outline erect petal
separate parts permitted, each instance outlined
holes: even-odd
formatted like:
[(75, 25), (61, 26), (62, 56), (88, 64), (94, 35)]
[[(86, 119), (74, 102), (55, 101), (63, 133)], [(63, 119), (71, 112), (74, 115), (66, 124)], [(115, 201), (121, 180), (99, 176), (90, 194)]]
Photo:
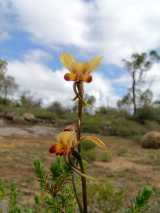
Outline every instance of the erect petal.
[(76, 81), (77, 79), (77, 75), (73, 73), (67, 73), (64, 75), (64, 79), (67, 81)]
[(98, 138), (99, 137), (93, 136), (82, 136), (80, 140), (83, 141), (89, 141), (95, 144), (101, 148), (104, 149), (108, 148), (106, 146), (103, 142), (101, 142), (103, 141)]
[(83, 73), (87, 70), (88, 66), (88, 64), (84, 62), (78, 62), (80, 63), (76, 63), (74, 67), (75, 74), (76, 73)]
[(87, 71), (90, 72), (94, 70), (100, 65), (102, 59), (103, 58), (98, 56), (91, 59), (91, 60), (87, 62), (88, 67), (87, 65)]
[(72, 55), (68, 53), (62, 53), (60, 56), (60, 60), (62, 64), (63, 62), (63, 65), (71, 71), (73, 70), (73, 67), (76, 62)]
[(74, 131), (64, 131), (60, 133), (59, 133), (57, 137), (57, 141), (63, 144), (63, 146), (67, 146), (67, 150), (68, 148), (69, 150), (76, 145), (77, 145), (78, 142), (77, 141), (76, 132)]

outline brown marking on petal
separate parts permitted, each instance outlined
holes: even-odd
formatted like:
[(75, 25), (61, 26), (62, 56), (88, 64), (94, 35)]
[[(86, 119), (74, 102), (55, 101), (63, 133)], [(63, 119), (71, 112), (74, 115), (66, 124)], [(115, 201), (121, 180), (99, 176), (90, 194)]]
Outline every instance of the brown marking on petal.
[(70, 75), (69, 77), (70, 73), (66, 73), (64, 76), (64, 78), (66, 81), (70, 81)]
[(87, 73), (82, 76), (82, 81), (89, 83), (92, 81), (92, 76)]
[(76, 81), (77, 77), (78, 76), (74, 73), (67, 73), (64, 75), (64, 79), (68, 81)]
[(92, 81), (92, 76), (88, 76), (88, 78), (86, 82), (89, 83)]
[(56, 144), (55, 144), (51, 146), (49, 150), (50, 153), (55, 153), (56, 149)]

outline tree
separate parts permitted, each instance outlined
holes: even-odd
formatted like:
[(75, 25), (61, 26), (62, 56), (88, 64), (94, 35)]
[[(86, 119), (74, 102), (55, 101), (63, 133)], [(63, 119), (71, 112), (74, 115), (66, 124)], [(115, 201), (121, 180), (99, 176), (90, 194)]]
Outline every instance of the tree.
[(140, 53), (136, 53), (132, 55), (130, 60), (128, 60), (124, 59), (123, 61), (126, 68), (131, 78), (131, 89), (130, 87), (132, 98), (133, 110), (135, 116), (137, 109), (137, 95), (140, 89), (140, 84), (141, 86), (144, 82), (144, 73), (150, 69), (152, 65), (152, 63), (151, 54), (144, 53), (138, 54)]
[(7, 75), (7, 62), (4, 60), (0, 59), (0, 92), (5, 101), (7, 100), (9, 94), (12, 94), (18, 87), (18, 86), (15, 82), (15, 81), (14, 77)]
[(5, 76), (5, 75), (7, 68), (7, 62), (1, 59), (0, 60), (0, 91), (1, 91), (3, 87), (3, 83)]
[(67, 110), (68, 109), (63, 106), (62, 105), (60, 102), (56, 101), (52, 103), (51, 103), (49, 107), (48, 105), (48, 109), (50, 112), (54, 112), (59, 115), (60, 115), (64, 114)]
[(4, 99), (7, 100), (8, 96), (8, 94), (12, 94), (18, 87), (18, 86), (15, 82), (15, 81), (14, 77), (10, 76), (6, 76), (3, 81), (3, 87)]
[(123, 109), (128, 111), (129, 112), (131, 107), (132, 101), (131, 93), (129, 92), (124, 96), (123, 95), (122, 99), (118, 100), (117, 105), (120, 109)]
[(149, 106), (151, 106), (152, 105), (153, 95), (152, 91), (151, 91), (148, 89), (146, 90), (141, 94), (139, 99), (140, 107)]
[(37, 99), (32, 95), (31, 95), (29, 91), (24, 91), (20, 98), (20, 103), (22, 107), (30, 109), (34, 107), (40, 108), (42, 104), (42, 100), (41, 99)]
[(87, 99), (87, 103), (92, 106), (95, 104), (96, 100), (95, 96), (91, 95), (86, 95), (85, 98), (86, 101)]

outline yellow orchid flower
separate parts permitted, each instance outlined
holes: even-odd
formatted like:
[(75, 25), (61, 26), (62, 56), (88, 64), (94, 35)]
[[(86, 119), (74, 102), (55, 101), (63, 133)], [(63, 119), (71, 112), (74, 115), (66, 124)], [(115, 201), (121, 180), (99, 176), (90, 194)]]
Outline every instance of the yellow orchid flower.
[[(74, 131), (64, 131), (60, 133), (59, 133), (56, 138), (56, 143), (51, 146), (49, 150), (51, 154), (52, 153), (53, 153), (57, 155), (68, 155), (71, 151), (72, 150), (78, 145), (78, 142), (76, 136), (76, 132)], [(96, 144), (98, 146), (103, 149), (106, 149), (106, 145), (98, 138), (95, 136), (82, 136), (80, 140), (80, 142), (83, 141), (89, 141)]]
[(83, 81), (88, 83), (92, 81), (92, 77), (90, 73), (97, 68), (97, 66), (101, 63), (102, 57), (95, 57), (90, 60), (87, 62), (77, 62), (72, 55), (71, 55), (67, 53), (62, 53), (60, 57), (60, 60), (67, 69), (71, 72), (69, 72), (64, 75), (65, 80), (70, 81), (75, 81), (80, 82), (78, 81)]
[(56, 143), (51, 146), (49, 150), (50, 153), (53, 153), (57, 155), (68, 155), (72, 149), (78, 142), (77, 143), (76, 133), (73, 131), (64, 131), (60, 133), (59, 133), (56, 138)]

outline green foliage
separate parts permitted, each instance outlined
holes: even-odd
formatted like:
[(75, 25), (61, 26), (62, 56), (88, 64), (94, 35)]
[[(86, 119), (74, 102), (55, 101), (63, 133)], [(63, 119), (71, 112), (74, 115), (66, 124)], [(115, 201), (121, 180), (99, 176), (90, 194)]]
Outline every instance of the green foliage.
[(22, 210), (21, 209), (18, 205), (17, 202), (17, 198), (18, 192), (17, 191), (16, 184), (14, 183), (12, 183), (10, 188), (10, 192), (9, 207), (9, 213), (21, 213)]
[(81, 141), (81, 149), (85, 151), (87, 151), (96, 147), (97, 146), (93, 143), (89, 141)]
[(102, 152), (98, 154), (97, 159), (100, 161), (106, 162), (110, 162), (112, 158), (112, 156), (111, 152)]
[(122, 207), (123, 203), (123, 190), (114, 186), (113, 185), (113, 184), (107, 182), (103, 182), (100, 184), (91, 184), (89, 187), (89, 205), (92, 210), (92, 213), (96, 213), (97, 211), (97, 210), (101, 213), (114, 213), (116, 212)]
[[(96, 212), (103, 213), (132, 213), (159, 212), (155, 209), (159, 209), (158, 204), (153, 206), (149, 206), (149, 200), (153, 192), (152, 187), (146, 186), (139, 191), (137, 196), (131, 203), (131, 207), (127, 209), (124, 209), (125, 202), (124, 199), (124, 189), (119, 188), (108, 182), (102, 182), (99, 184), (93, 183), (89, 183), (88, 188), (89, 209), (92, 209), (92, 213), (98, 213)], [(21, 206), (17, 201), (19, 196), (15, 182), (10, 185), (9, 195), (9, 199), (6, 196), (5, 199), (9, 200), (8, 205), (8, 212), (11, 213), (62, 213), (62, 208), (65, 213), (73, 213), (78, 212), (74, 195), (71, 185), (68, 183), (63, 186), (60, 191), (56, 196), (52, 196), (47, 190), (41, 189), (42, 193), (40, 192), (35, 196), (34, 203), (32, 207), (33, 208)], [(47, 175), (46, 173), (42, 175), (42, 171), (44, 167), (42, 164), (37, 161), (35, 164), (36, 170), (36, 174), (39, 174), (39, 178)], [(4, 195), (0, 197), (4, 199), (5, 192), (4, 188), (4, 184), (1, 180), (0, 189), (2, 191)], [(64, 169), (62, 165), (59, 161), (55, 163), (60, 166), (64, 172)], [(52, 166), (52, 172), (56, 172), (58, 168), (53, 169)], [(51, 180), (53, 184), (56, 180)], [(62, 174), (58, 177), (60, 178)]]
[(39, 180), (41, 189), (42, 190), (46, 189), (45, 188), (46, 175), (45, 172), (44, 167), (41, 162), (42, 161), (36, 160), (34, 162), (34, 167), (35, 173)]
[(103, 126), (102, 117), (97, 114), (97, 115), (92, 116), (90, 115), (85, 115), (83, 121), (83, 130), (84, 132), (95, 133), (100, 133), (101, 129)]
[(5, 194), (5, 187), (4, 183), (0, 178), (0, 201), (4, 198)]
[(56, 117), (54, 112), (51, 112), (46, 109), (40, 108), (35, 108), (33, 111), (33, 113), (36, 118), (50, 121), (54, 120)]
[(65, 213), (73, 213), (76, 205), (75, 203), (74, 196), (71, 185), (69, 179), (69, 177), (71, 173), (70, 167), (66, 165), (62, 157), (57, 157), (53, 162), (51, 165), (50, 169), (50, 173), (47, 173), (44, 169), (44, 167), (42, 163), (38, 160), (34, 161), (34, 164), (35, 172), (39, 180), (40, 184), (40, 188), (43, 193), (35, 197), (35, 208), (37, 209), (37, 213), (41, 208), (41, 212), (46, 212), (61, 213), (61, 210), (64, 209)]
[(125, 119), (126, 118), (118, 118), (114, 120), (113, 120), (111, 124), (110, 124), (111, 126), (109, 132), (110, 135), (113, 135), (125, 137), (132, 137), (136, 135), (143, 135), (146, 131), (145, 127), (142, 125), (141, 125), (134, 121)]
[(144, 106), (144, 107), (137, 109), (136, 116), (135, 115), (136, 120), (140, 122), (144, 122), (146, 120), (150, 120), (152, 121), (157, 119), (156, 116), (157, 116), (154, 109), (150, 106)]
[(47, 109), (49, 112), (53, 112), (58, 115), (60, 116), (66, 112), (67, 112), (67, 109), (62, 106), (60, 102), (54, 102), (51, 104), (50, 105)]
[(96, 149), (95, 148), (90, 150), (89, 150), (85, 152), (82, 152), (82, 155), (84, 159), (90, 162), (92, 162), (96, 160)]
[(53, 181), (55, 178), (59, 178), (59, 176), (64, 175), (68, 176), (66, 175), (70, 174), (71, 170), (69, 166), (67, 165), (66, 164), (63, 159), (62, 157), (57, 157), (55, 161), (51, 164), (50, 170), (52, 175)]
[(143, 189), (139, 191), (137, 196), (136, 197), (133, 201), (131, 205), (131, 208), (126, 211), (126, 213), (140, 213), (145, 212), (145, 211), (148, 207), (147, 205), (151, 196), (153, 193), (153, 191), (151, 187), (147, 186), (146, 186), (144, 187), (143, 188)]

